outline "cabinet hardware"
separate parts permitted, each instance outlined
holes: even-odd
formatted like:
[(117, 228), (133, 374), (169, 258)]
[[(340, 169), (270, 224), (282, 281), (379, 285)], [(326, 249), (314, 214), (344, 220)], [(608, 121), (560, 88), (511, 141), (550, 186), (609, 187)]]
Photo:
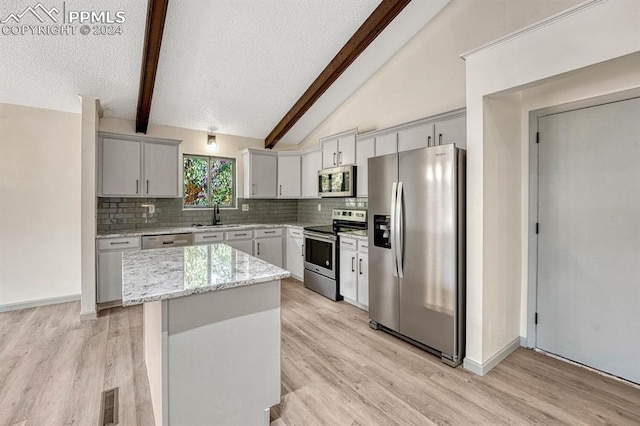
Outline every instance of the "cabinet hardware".
[(210, 236), (202, 236), (202, 239), (217, 238), (219, 237), (216, 235), (212, 235)]
[(341, 164), (343, 163), (343, 158), (341, 150), (339, 153), (339, 157), (338, 161), (340, 165)]
[(136, 179), (136, 194), (140, 193), (139, 192), (139, 181), (140, 180)]
[(257, 243), (257, 255), (260, 255), (260, 243)]
[(282, 196), (282, 185), (279, 185), (279, 195)]
[(255, 188), (256, 184), (251, 184), (252, 188), (252, 195), (255, 195)]
[(431, 136), (428, 136), (427, 146), (430, 147), (431, 145)]
[(127, 241), (123, 241), (125, 242), (110, 242), (110, 245), (127, 245), (130, 243)]
[(302, 244), (301, 247), (301, 256), (304, 257), (304, 244)]
[(359, 274), (362, 275), (362, 259), (359, 259)]
[(263, 231), (264, 234), (274, 234), (277, 232), (275, 231)]
[(333, 165), (337, 165), (336, 162), (336, 154), (334, 151), (333, 156)]
[(355, 272), (355, 267), (354, 263), (355, 261), (355, 257), (352, 257), (352, 272)]
[(439, 145), (442, 145), (442, 136), (443, 136), (441, 132), (439, 135)]
[(149, 180), (146, 180), (146, 193), (149, 194)]
[(245, 236), (248, 234), (246, 233), (235, 233), (234, 236)]

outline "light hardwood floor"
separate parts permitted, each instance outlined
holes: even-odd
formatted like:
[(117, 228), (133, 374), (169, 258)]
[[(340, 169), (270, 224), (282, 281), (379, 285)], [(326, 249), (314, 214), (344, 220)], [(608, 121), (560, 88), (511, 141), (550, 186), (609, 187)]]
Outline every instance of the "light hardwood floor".
[[(382, 332), (369, 329), (367, 313), (342, 302), (334, 303), (305, 289), (297, 281), (285, 280), (282, 287), (282, 402), (272, 409), (272, 425), (320, 425), (533, 424), (640, 424), (640, 390), (588, 371), (522, 348), (511, 355), (485, 377), (478, 377), (460, 368), (452, 369), (433, 356)], [(120, 425), (149, 425), (153, 423), (142, 353), (141, 307), (114, 309), (96, 321), (79, 322), (77, 302), (0, 314), (0, 425), (96, 425), (99, 417), (99, 397), (102, 390), (120, 386)]]

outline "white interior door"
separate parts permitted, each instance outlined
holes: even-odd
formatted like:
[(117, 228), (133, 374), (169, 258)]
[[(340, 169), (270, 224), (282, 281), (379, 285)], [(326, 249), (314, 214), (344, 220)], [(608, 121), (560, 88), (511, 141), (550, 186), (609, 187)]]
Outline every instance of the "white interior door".
[(540, 118), (538, 220), (539, 224), (538, 247), (537, 346), (544, 350), (640, 384), (640, 98), (629, 100), (551, 115)]

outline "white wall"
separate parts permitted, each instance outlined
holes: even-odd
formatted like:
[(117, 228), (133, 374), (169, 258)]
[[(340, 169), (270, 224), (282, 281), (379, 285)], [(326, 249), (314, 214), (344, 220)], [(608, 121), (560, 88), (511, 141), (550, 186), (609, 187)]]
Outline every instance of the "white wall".
[[(485, 372), (493, 366), (493, 362), (523, 330), (521, 322), (527, 314), (522, 312), (522, 299), (526, 293), (526, 276), (528, 208), (528, 114), (530, 110), (640, 86), (640, 79), (637, 54), (640, 50), (640, 34), (637, 30), (637, 18), (640, 14), (640, 3), (634, 0), (595, 1), (584, 3), (568, 13), (467, 55), (468, 231), (467, 261), (468, 309), (467, 336), (473, 336), (467, 343), (466, 364), (480, 366), (480, 371)], [(521, 304), (513, 303), (518, 294)], [(510, 103), (512, 108), (500, 108)]]
[[(362, 132), (384, 128), (460, 108), (465, 107), (465, 64), (459, 55), (464, 52), (477, 47), (525, 26), (579, 3), (581, 0), (454, 0), (437, 15), (385, 65), (307, 137), (298, 148), (304, 149), (317, 145), (319, 138), (357, 127)], [(276, 145), (278, 149), (293, 149), (296, 147)]]
[(5, 104), (0, 104), (0, 143), (2, 151), (0, 158), (0, 299), (0, 307), (8, 305), (52, 298), (80, 297), (80, 164), (80, 139), (81, 115), (77, 114)]

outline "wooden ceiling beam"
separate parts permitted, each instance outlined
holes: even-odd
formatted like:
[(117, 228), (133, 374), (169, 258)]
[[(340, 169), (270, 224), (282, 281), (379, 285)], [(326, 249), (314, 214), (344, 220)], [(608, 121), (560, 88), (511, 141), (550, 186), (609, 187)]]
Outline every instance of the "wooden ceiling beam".
[(316, 79), (268, 135), (265, 140), (265, 148), (273, 148), (280, 140), (327, 90), (350, 65), (406, 6), (412, 0), (383, 0), (380, 4), (364, 22)]
[(147, 18), (139, 88), (136, 119), (136, 133), (147, 133), (151, 105), (157, 70), (166, 15), (168, 7), (168, 0), (148, 0)]

